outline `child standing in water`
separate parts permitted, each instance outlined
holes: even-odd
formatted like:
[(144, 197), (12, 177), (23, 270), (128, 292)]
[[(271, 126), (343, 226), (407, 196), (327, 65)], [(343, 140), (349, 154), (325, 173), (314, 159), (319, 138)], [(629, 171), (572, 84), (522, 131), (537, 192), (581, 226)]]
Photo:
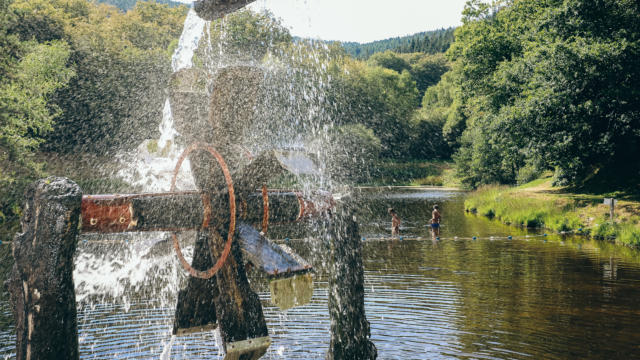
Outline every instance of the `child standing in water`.
[(400, 220), (397, 215), (397, 214), (393, 208), (389, 208), (388, 211), (389, 213), (392, 217), (392, 231), (391, 235), (394, 236), (398, 236), (399, 234)]
[(441, 215), (439, 211), (439, 207), (436, 203), (433, 208), (432, 216), (431, 221), (431, 230), (433, 231), (433, 235), (435, 236), (439, 236), (440, 227)]

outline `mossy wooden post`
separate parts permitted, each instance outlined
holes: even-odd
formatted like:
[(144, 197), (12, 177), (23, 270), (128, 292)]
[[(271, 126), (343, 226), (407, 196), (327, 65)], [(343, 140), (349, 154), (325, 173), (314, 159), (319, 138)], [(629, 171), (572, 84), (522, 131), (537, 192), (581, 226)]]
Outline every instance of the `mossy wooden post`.
[(82, 194), (78, 185), (65, 178), (50, 177), (33, 183), (25, 192), (26, 202), (22, 219), (22, 232), (14, 236), (13, 253), (15, 263), (7, 283), (16, 323), (16, 351), (17, 359), (78, 359), (78, 339), (74, 282), (72, 276), (82, 198)]
[(329, 258), (333, 260), (330, 270), (329, 283), (329, 297), (328, 301), (331, 333), (330, 347), (327, 356), (327, 360), (365, 359), (377, 359), (377, 349), (370, 339), (370, 325), (366, 318), (364, 304), (364, 272), (362, 256), (362, 246), (355, 212), (347, 207), (339, 207), (328, 222), (329, 232)]

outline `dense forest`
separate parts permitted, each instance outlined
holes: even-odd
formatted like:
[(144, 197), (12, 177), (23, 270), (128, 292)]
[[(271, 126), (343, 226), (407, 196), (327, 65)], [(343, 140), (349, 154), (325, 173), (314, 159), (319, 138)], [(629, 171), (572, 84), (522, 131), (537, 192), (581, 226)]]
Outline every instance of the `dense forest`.
[[(140, 0), (93, 0), (99, 3), (103, 3), (113, 5), (124, 11), (132, 10), (139, 1)], [(186, 4), (175, 1), (169, 0), (154, 0), (159, 4), (166, 4), (172, 7), (184, 6)]]
[(355, 42), (343, 42), (342, 44), (348, 54), (355, 58), (362, 59), (367, 59), (372, 55), (379, 52), (390, 51), (401, 53), (424, 53), (431, 54), (442, 53), (446, 51), (454, 40), (454, 28), (423, 32), (408, 36), (391, 38), (362, 44)]

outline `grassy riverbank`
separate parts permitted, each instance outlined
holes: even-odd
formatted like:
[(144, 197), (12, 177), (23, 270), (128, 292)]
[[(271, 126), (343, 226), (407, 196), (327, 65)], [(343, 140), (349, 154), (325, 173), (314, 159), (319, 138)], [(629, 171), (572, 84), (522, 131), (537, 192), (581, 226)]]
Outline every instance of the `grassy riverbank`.
[[(517, 187), (495, 186), (485, 186), (470, 194), (465, 202), (465, 210), (498, 220), (510, 225), (530, 227), (540, 227), (559, 232), (572, 232), (583, 233), (593, 237), (612, 240), (629, 246), (640, 247), (640, 203), (636, 197), (628, 194), (619, 193), (601, 194), (585, 194), (569, 192), (561, 188), (551, 188), (551, 178), (545, 178)], [(613, 224), (609, 219), (609, 206), (602, 203), (604, 197), (615, 197), (619, 199)]]

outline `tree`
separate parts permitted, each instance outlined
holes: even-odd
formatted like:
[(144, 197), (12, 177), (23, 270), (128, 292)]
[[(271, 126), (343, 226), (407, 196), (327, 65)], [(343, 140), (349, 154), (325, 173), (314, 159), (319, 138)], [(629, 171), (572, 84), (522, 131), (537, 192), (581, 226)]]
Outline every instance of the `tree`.
[(338, 93), (337, 107), (339, 111), (336, 117), (343, 123), (360, 123), (373, 130), (374, 134), (382, 141), (382, 157), (399, 158), (408, 156), (410, 123), (412, 113), (419, 106), (419, 92), (411, 75), (406, 69), (401, 73), (377, 66), (369, 66), (365, 63), (354, 60), (345, 60), (336, 76), (333, 91)]
[[(223, 57), (225, 62), (242, 61), (261, 61), (268, 51), (277, 47), (282, 44), (287, 44), (291, 42), (292, 38), (288, 30), (268, 11), (258, 13), (247, 10), (242, 10), (228, 15), (223, 19), (219, 19), (211, 22), (209, 42), (213, 48), (219, 50), (213, 56)], [(204, 52), (201, 46), (200, 55)]]
[(331, 154), (328, 158), (323, 160), (329, 165), (327, 167), (333, 179), (342, 182), (363, 183), (370, 179), (375, 171), (375, 164), (379, 157), (382, 148), (380, 140), (376, 137), (373, 131), (361, 124), (352, 124), (336, 127), (331, 129), (325, 142), (329, 148), (321, 154)]
[(81, 151), (96, 154), (111, 153), (123, 148), (134, 148), (144, 139), (155, 135), (160, 120), (166, 85), (171, 72), (169, 47), (179, 36), (187, 7), (172, 8), (152, 2), (141, 2), (132, 10), (125, 14), (110, 6), (93, 4), (83, 0), (18, 0), (12, 5), (21, 20), (11, 30), (24, 39), (32, 39), (42, 42), (54, 37), (70, 44), (70, 62), (77, 74), (66, 87), (58, 89), (51, 99), (63, 112), (55, 123), (55, 131), (50, 132), (45, 146), (48, 151), (71, 152)]
[(461, 139), (462, 146), (457, 156), (458, 170), (470, 186), (492, 182), (514, 183), (523, 169), (555, 170), (557, 183), (580, 185), (588, 181), (602, 182), (612, 186), (629, 186), (640, 172), (640, 164), (629, 156), (640, 149), (640, 88), (640, 68), (637, 63), (640, 46), (640, 28), (637, 20), (640, 13), (640, 3), (626, 0), (605, 0), (596, 2), (583, 0), (547, 0), (535, 2), (521, 1), (500, 2), (495, 10), (467, 7), (465, 25), (456, 31), (456, 41), (448, 53), (455, 62), (453, 70), (459, 80), (462, 110), (466, 118), (466, 129)]
[(163, 90), (170, 74), (170, 55), (167, 48), (177, 40), (186, 11), (185, 7), (173, 9), (153, 3), (140, 3), (136, 9), (126, 14), (111, 6), (94, 4), (85, 0), (0, 0), (0, 217), (1, 229), (13, 232), (19, 218), (22, 193), (25, 185), (37, 177), (43, 176), (46, 169), (37, 159), (43, 149), (64, 152), (92, 152), (100, 155), (119, 146), (134, 146), (143, 139), (141, 134), (157, 127), (165, 95)]
[[(8, 35), (3, 41), (4, 48), (0, 52), (1, 71), (7, 75), (2, 76), (0, 82), (0, 223), (13, 223), (20, 213), (18, 201), (22, 194), (24, 184), (40, 174), (41, 165), (35, 159), (35, 152), (43, 141), (43, 137), (52, 129), (54, 119), (60, 115), (60, 109), (49, 102), (53, 92), (65, 85), (74, 74), (72, 70), (66, 66), (70, 52), (68, 46), (63, 41), (54, 41), (41, 44), (33, 41), (21, 42), (14, 36)], [(5, 15), (0, 20), (5, 24), (1, 27), (10, 26), (15, 17)], [(3, 2), (4, 10), (10, 11), (6, 6), (8, 2)]]
[(373, 55), (369, 58), (368, 63), (373, 66), (378, 66), (395, 71), (401, 73), (405, 70), (411, 69), (411, 67), (407, 61), (397, 54), (388, 50), (381, 53), (377, 53)]
[(403, 37), (397, 37), (363, 44), (352, 42), (341, 43), (347, 53), (356, 59), (365, 60), (377, 53), (384, 52), (389, 50), (396, 53), (416, 53), (433, 54), (442, 53), (446, 51), (454, 40), (454, 28), (423, 32)]
[(414, 80), (416, 81), (417, 87), (421, 97), (423, 97), (427, 89), (431, 86), (438, 84), (442, 77), (450, 68), (448, 61), (444, 55), (440, 54), (434, 55), (419, 55), (414, 61), (410, 62), (411, 66), (409, 70)]

